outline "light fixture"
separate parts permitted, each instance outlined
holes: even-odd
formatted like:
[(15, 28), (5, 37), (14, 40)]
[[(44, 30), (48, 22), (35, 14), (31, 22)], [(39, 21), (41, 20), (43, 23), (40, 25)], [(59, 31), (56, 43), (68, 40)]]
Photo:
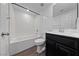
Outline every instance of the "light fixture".
[(29, 11), (28, 8), (27, 11)]

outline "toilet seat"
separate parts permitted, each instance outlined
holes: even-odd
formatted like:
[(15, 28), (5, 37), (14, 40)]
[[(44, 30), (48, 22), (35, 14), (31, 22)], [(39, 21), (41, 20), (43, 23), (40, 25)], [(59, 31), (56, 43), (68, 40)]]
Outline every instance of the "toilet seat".
[(35, 42), (44, 42), (46, 40), (42, 39), (36, 39)]
[(36, 39), (35, 41), (35, 45), (42, 45), (45, 41), (45, 39)]

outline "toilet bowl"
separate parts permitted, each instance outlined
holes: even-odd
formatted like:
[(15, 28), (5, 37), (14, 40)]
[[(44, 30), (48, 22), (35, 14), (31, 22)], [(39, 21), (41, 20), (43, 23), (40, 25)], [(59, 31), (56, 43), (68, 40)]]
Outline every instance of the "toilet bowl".
[(42, 45), (45, 41), (45, 39), (41, 39), (43, 38), (39, 39), (36, 39), (35, 41), (35, 45)]

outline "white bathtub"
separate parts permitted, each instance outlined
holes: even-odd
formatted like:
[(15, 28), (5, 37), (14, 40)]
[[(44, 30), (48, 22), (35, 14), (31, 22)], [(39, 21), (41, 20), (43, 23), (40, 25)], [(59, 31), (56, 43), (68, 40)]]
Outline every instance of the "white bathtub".
[(34, 34), (32, 35), (19, 37), (11, 38), (10, 43), (10, 55), (13, 55), (27, 49), (32, 47), (35, 46), (34, 40), (40, 37), (40, 35)]

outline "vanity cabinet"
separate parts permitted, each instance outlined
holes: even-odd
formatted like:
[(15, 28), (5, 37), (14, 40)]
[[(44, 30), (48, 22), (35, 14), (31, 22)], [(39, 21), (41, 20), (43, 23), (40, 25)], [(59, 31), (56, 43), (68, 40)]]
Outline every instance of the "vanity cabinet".
[(79, 38), (76, 38), (67, 36), (54, 34), (46, 33), (46, 56), (78, 56), (79, 54)]

